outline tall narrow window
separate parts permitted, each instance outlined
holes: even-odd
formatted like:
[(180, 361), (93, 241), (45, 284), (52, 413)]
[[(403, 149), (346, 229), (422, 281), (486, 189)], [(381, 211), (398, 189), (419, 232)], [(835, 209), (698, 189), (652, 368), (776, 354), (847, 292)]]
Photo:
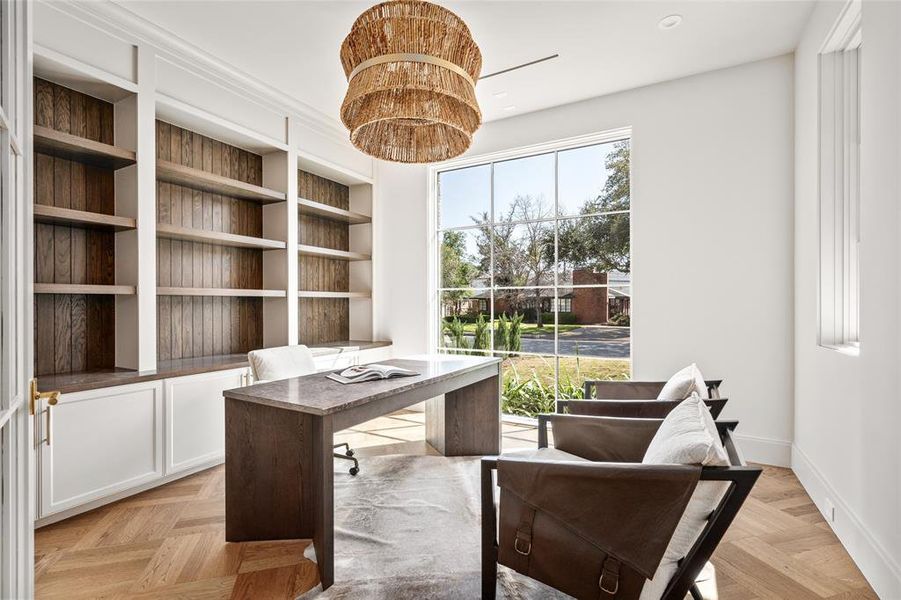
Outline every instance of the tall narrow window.
[(581, 398), (585, 379), (629, 379), (631, 372), (631, 336), (630, 141), (623, 131), (574, 144), (544, 147), (538, 152), (508, 153), (501, 158), (436, 170), (433, 183), (436, 194), (436, 266), (434, 347), (438, 352), (491, 355), (503, 358), (503, 412), (526, 417), (554, 410), (555, 400)]
[(859, 10), (855, 12), (854, 3), (849, 3), (849, 8), (842, 15), (820, 54), (820, 174), (819, 195), (820, 241), (819, 340), (821, 346), (855, 352), (859, 343), (859, 293), (860, 193), (860, 82), (861, 35)]

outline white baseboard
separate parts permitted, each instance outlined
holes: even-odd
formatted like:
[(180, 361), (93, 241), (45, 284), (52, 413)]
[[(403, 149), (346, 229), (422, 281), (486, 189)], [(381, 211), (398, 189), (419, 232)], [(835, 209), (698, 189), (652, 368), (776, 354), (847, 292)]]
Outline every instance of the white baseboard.
[[(901, 566), (872, 535), (862, 522), (800, 448), (792, 444), (792, 469), (807, 492), (858, 567), (880, 598), (891, 599), (901, 598)], [(834, 508), (834, 521), (825, 512), (830, 500)]]
[(792, 454), (791, 450), (792, 446), (791, 442), (743, 434), (735, 432), (733, 435), (746, 461), (761, 464), (782, 467), (791, 467)]

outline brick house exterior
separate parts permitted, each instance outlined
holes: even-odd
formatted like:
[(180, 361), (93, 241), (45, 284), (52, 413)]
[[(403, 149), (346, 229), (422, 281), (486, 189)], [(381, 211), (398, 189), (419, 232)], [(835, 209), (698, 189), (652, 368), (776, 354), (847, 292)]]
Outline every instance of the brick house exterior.
[[(608, 291), (607, 287), (599, 288), (582, 288), (574, 287), (572, 291), (572, 304), (571, 311), (575, 316), (576, 322), (582, 324), (604, 324), (608, 323), (609, 313)], [(583, 269), (575, 269), (573, 273), (573, 285), (606, 285), (608, 280), (607, 273), (598, 273)]]
[[(574, 324), (595, 325), (607, 325), (611, 316), (630, 313), (630, 296), (617, 287), (619, 281), (615, 274), (613, 283), (610, 283), (608, 273), (600, 273), (585, 269), (573, 269), (571, 286), (599, 285), (605, 286), (609, 283), (615, 288), (601, 287), (592, 288), (560, 286), (560, 313), (571, 313)], [(456, 307), (461, 315), (472, 316), (489, 313), (490, 293), (486, 290), (480, 290), (471, 296), (460, 300)], [(494, 314), (511, 313), (515, 310), (534, 309), (538, 303), (532, 290), (521, 292), (516, 308), (500, 293), (496, 293), (494, 301)], [(551, 312), (554, 306), (553, 297), (553, 289), (552, 284), (546, 288), (542, 288), (540, 302), (542, 312)], [(455, 313), (445, 307), (444, 317)]]

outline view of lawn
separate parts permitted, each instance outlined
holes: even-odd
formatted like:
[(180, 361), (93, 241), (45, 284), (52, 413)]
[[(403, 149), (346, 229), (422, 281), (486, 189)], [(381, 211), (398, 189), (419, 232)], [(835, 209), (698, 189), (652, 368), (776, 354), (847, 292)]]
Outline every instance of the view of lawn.
[[(522, 336), (553, 336), (554, 330), (554, 324), (550, 323), (544, 324), (540, 329), (535, 323), (522, 323), (520, 327)], [(566, 333), (577, 329), (584, 326), (577, 324), (561, 324), (557, 326), (560, 333)], [(476, 323), (467, 323), (463, 325), (465, 334), (474, 335), (476, 328)]]
[(612, 359), (589, 359), (577, 357), (560, 357), (558, 389), (556, 395), (554, 388), (554, 357), (517, 356), (504, 359), (502, 366), (503, 379), (502, 400), (502, 409), (505, 414), (533, 417), (541, 413), (554, 412), (556, 399), (580, 399), (584, 396), (582, 387), (585, 380), (627, 380), (630, 376), (630, 360)]

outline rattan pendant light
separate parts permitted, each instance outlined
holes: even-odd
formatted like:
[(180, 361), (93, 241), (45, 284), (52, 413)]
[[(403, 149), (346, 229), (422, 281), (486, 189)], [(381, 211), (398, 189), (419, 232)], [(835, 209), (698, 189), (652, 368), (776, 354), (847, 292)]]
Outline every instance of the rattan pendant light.
[(340, 55), (348, 83), (348, 90), (341, 108), (341, 118), (349, 130), (352, 143), (366, 154), (389, 161), (407, 163), (426, 163), (442, 161), (462, 154), (471, 144), (472, 136), (481, 124), (481, 115), (475, 95), (475, 85), (481, 69), (481, 55), (466, 24), (452, 12), (440, 6), (420, 0), (392, 0), (372, 7), (358, 17), (342, 45)]

